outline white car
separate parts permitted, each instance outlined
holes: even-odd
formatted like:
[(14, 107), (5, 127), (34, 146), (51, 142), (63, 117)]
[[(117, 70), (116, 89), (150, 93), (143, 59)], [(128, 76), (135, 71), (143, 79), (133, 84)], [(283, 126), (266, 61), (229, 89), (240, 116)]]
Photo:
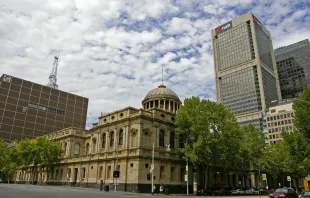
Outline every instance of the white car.
[(245, 194), (245, 191), (240, 189), (235, 189), (237, 190), (233, 190), (231, 191), (232, 195), (241, 195)]
[(253, 189), (249, 189), (245, 191), (245, 194), (250, 195), (255, 195), (253, 194), (257, 195), (260, 194), (258, 193), (260, 192)]

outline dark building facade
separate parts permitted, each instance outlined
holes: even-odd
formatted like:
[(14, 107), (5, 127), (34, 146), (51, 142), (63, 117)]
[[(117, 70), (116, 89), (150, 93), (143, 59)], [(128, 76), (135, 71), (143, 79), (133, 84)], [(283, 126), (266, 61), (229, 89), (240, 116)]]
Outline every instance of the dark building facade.
[(86, 125), (86, 121), (88, 105), (88, 99), (86, 98), (38, 84), (25, 80), (4, 74), (0, 77), (0, 138), (8, 142), (25, 138), (31, 138), (44, 135), (71, 126), (84, 129)]
[(310, 85), (310, 43), (308, 39), (301, 41), (285, 47), (281, 47), (275, 50), (276, 61), (278, 70), (281, 91), (282, 99), (289, 99), (297, 97), (298, 93), (302, 92), (305, 85)]
[(220, 102), (234, 114), (241, 125), (248, 124), (252, 124), (259, 129), (263, 129), (263, 117), (262, 112), (269, 107), (272, 101), (281, 99), (277, 70), (270, 33), (256, 17), (250, 11), (244, 15), (234, 19), (212, 30), (212, 35), (214, 59), (217, 97), (217, 101)]

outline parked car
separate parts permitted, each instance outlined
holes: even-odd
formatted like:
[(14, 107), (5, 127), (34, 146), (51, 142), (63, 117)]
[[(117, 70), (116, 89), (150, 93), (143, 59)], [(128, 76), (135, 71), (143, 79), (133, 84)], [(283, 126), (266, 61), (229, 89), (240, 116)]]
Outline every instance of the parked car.
[(245, 193), (245, 191), (240, 189), (234, 189), (236, 190), (232, 190), (231, 193), (233, 195), (244, 195)]
[(260, 195), (267, 195), (268, 194), (268, 190), (266, 189), (262, 189), (264, 188), (258, 190)]
[(276, 191), (270, 194), (270, 198), (298, 198), (298, 194), (291, 188), (279, 188), (275, 190)]
[(218, 188), (220, 189), (216, 189), (215, 194), (217, 196), (225, 196), (232, 195), (231, 191), (227, 188)]
[(253, 189), (249, 189), (245, 191), (245, 194), (248, 195), (258, 195), (259, 193), (259, 191)]
[(303, 198), (310, 198), (310, 192), (306, 192), (300, 197)]

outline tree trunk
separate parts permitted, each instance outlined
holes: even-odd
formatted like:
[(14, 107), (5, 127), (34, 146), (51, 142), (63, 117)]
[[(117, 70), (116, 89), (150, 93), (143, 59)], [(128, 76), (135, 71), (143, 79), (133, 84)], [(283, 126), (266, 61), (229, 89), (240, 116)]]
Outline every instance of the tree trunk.
[(207, 188), (209, 183), (209, 172), (210, 168), (208, 164), (206, 167), (205, 176), (205, 188)]

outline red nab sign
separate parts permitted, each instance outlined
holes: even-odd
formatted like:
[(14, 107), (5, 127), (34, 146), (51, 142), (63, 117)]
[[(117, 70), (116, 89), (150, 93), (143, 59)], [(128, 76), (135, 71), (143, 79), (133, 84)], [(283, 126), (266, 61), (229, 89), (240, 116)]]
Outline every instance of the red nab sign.
[(220, 26), (215, 29), (216, 33), (218, 34), (231, 28), (232, 28), (232, 22), (231, 21), (229, 22), (224, 24)]
[(253, 20), (256, 24), (257, 24), (262, 27), (262, 25), (260, 21), (253, 15), (252, 14)]

